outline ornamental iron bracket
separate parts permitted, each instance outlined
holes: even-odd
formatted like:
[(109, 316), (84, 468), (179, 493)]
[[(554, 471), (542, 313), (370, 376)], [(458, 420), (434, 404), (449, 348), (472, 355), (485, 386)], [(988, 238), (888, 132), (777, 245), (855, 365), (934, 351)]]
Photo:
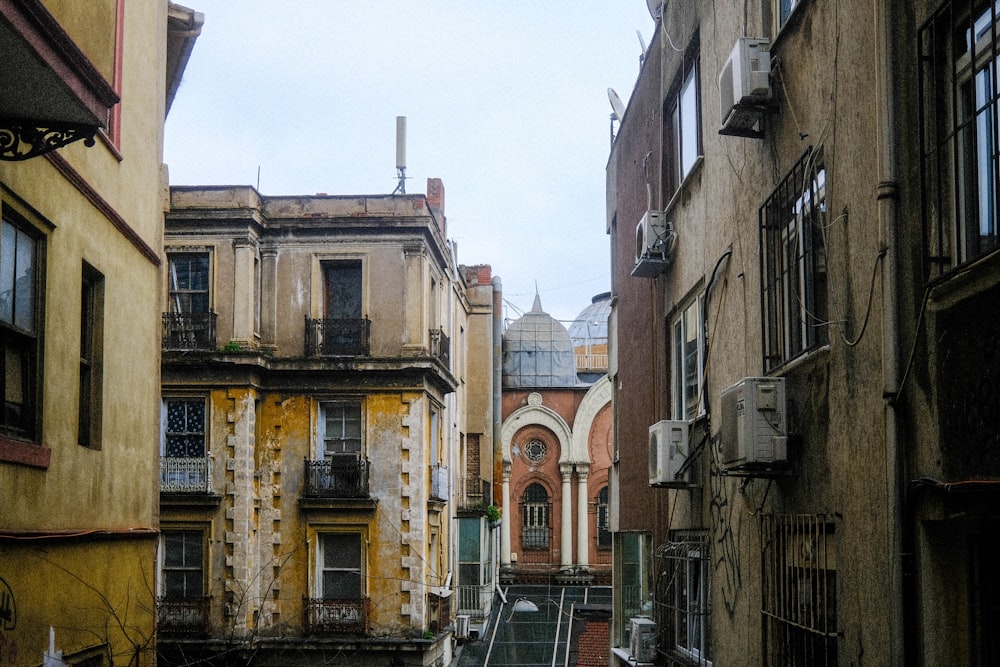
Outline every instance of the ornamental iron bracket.
[(98, 127), (91, 125), (38, 121), (25, 121), (14, 119), (0, 119), (0, 161), (21, 161), (40, 156), (80, 140), (88, 147), (95, 146), (95, 137)]

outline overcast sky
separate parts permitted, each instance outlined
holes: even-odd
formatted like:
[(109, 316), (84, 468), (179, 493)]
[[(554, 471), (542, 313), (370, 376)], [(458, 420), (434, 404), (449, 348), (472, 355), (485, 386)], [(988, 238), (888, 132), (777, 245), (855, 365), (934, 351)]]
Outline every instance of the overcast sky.
[(648, 44), (654, 26), (644, 0), (512, 0), (487, 3), (468, 0), (188, 0), (181, 2), (203, 13), (206, 19), (166, 124), (165, 158), (173, 185), (258, 185), (263, 195), (351, 195), (392, 193), (397, 184), (395, 164), (395, 116), (407, 116), (407, 194), (425, 193), (427, 177), (443, 179), (449, 237), (457, 242), (460, 264), (490, 264), (502, 281), (509, 319), (531, 308), (536, 286), (545, 310), (568, 325), (596, 294), (610, 290), (608, 237), (605, 232), (605, 171), (610, 143), (608, 87), (614, 88), (626, 104), (638, 74), (642, 40)]

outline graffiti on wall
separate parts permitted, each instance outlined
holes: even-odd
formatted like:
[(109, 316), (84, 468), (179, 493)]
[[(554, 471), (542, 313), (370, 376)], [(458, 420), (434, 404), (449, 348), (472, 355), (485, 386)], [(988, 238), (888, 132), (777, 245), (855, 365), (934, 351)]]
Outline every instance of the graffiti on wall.
[(11, 631), (16, 628), (17, 618), (17, 611), (15, 598), (12, 590), (5, 580), (0, 577), (0, 665), (16, 664), (19, 652), (17, 640), (6, 635), (4, 631)]
[(715, 581), (719, 583), (726, 609), (731, 618), (735, 613), (737, 599), (742, 588), (740, 553), (739, 546), (742, 533), (744, 516), (737, 510), (734, 500), (736, 493), (736, 481), (721, 474), (721, 434), (712, 435), (711, 444), (710, 507), (713, 544), (713, 561)]

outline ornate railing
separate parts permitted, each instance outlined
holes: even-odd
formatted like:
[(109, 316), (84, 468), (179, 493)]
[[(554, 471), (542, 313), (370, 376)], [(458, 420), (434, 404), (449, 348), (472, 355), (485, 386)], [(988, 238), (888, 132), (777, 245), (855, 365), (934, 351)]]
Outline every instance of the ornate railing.
[(305, 354), (310, 357), (337, 356), (367, 356), (370, 351), (370, 334), (371, 322), (367, 319), (312, 319), (307, 317), (305, 329)]
[(431, 355), (441, 361), (446, 367), (450, 368), (450, 339), (442, 329), (432, 329), (430, 332)]
[(368, 461), (350, 456), (337, 456), (332, 459), (318, 460), (305, 459), (305, 495), (311, 497), (346, 498), (367, 498), (369, 494), (368, 472), (369, 468)]
[(582, 354), (576, 354), (576, 363), (577, 369), (581, 371), (590, 370), (596, 371), (608, 369), (608, 354), (603, 354), (586, 353)]
[(210, 467), (210, 461), (208, 457), (187, 458), (161, 457), (160, 462), (160, 478), (161, 492), (168, 493), (207, 493), (211, 492)]
[(216, 314), (211, 312), (205, 313), (168, 313), (162, 313), (162, 349), (167, 350), (214, 350), (216, 346)]
[(490, 485), (488, 481), (478, 478), (457, 478), (456, 485), (455, 496), (457, 500), (459, 510), (485, 510), (492, 500)]
[(157, 602), (158, 630), (163, 633), (189, 635), (206, 635), (209, 630), (210, 597), (196, 597), (179, 599), (159, 598)]
[(304, 629), (307, 635), (326, 634), (351, 634), (367, 636), (369, 629), (370, 599), (366, 598), (355, 600), (339, 600), (315, 598), (303, 598)]
[(449, 468), (438, 465), (432, 465), (430, 469), (431, 478), (430, 491), (430, 497), (436, 500), (445, 501), (449, 500)]
[(551, 563), (551, 529), (547, 527), (523, 527), (521, 534), (521, 543), (522, 551), (519, 562), (524, 563)]

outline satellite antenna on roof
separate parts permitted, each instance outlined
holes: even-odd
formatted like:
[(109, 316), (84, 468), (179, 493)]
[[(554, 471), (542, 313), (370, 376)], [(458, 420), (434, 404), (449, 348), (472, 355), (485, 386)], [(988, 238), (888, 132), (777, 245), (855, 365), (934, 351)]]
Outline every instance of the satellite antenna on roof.
[(405, 194), (406, 148), (406, 116), (396, 116), (396, 164), (398, 184), (392, 194)]
[(644, 60), (647, 50), (647, 46), (640, 30), (636, 28), (636, 34), (638, 38), (641, 47), (640, 62), (640, 66)]
[(614, 141), (614, 123), (616, 120), (620, 123), (625, 113), (626, 109), (620, 98), (614, 89), (609, 87), (607, 90), (609, 100), (613, 111), (610, 117), (611, 126), (610, 133), (610, 138), (613, 146)]

